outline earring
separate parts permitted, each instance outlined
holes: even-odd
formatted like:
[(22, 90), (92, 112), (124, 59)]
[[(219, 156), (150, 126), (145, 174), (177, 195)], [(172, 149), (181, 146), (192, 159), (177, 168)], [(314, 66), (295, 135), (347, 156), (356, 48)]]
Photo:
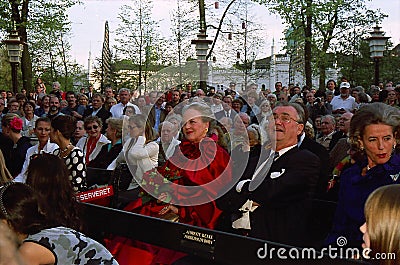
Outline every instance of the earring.
[(362, 145), (360, 148), (361, 151), (364, 151), (364, 147)]

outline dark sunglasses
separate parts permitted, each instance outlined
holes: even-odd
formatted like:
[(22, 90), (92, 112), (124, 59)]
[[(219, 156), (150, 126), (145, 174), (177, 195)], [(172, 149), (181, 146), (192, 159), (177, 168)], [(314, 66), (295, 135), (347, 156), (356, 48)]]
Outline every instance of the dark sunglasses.
[(89, 131), (93, 129), (95, 129), (95, 130), (99, 128), (99, 126), (97, 125), (92, 125), (94, 126), (89, 126), (85, 129), (88, 130), (89, 130)]

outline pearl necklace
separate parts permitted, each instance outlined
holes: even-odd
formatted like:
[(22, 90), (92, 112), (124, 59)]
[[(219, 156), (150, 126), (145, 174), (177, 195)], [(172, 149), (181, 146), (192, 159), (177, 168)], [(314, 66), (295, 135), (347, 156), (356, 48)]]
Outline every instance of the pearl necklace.
[(66, 148), (61, 151), (60, 152), (60, 156), (63, 156), (61, 155), (68, 151), (69, 146), (73, 145), (70, 143), (65, 147)]

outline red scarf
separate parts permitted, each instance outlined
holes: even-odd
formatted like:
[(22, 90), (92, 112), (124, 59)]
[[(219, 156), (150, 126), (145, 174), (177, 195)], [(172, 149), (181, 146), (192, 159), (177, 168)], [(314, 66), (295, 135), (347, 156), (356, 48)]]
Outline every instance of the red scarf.
[(85, 159), (87, 165), (89, 162), (89, 157), (92, 152), (93, 152), (100, 137), (100, 135), (95, 138), (91, 137), (89, 137), (87, 143)]

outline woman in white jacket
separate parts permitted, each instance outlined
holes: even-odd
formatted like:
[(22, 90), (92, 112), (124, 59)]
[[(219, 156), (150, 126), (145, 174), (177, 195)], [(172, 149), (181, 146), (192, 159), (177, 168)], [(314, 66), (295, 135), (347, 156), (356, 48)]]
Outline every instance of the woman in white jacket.
[[(131, 138), (125, 143), (121, 152), (116, 160), (117, 165), (116, 170), (122, 166), (128, 167), (130, 172), (133, 176), (133, 177), (127, 189), (128, 192), (120, 192), (121, 201), (123, 204), (134, 200), (137, 198), (139, 191), (139, 184), (142, 180), (143, 173), (158, 166), (158, 160), (159, 146), (156, 141), (156, 136), (154, 131), (150, 124), (147, 121), (146, 116), (139, 114), (135, 114), (129, 118), (128, 123), (129, 134)], [(124, 200), (125, 197), (128, 201)]]

